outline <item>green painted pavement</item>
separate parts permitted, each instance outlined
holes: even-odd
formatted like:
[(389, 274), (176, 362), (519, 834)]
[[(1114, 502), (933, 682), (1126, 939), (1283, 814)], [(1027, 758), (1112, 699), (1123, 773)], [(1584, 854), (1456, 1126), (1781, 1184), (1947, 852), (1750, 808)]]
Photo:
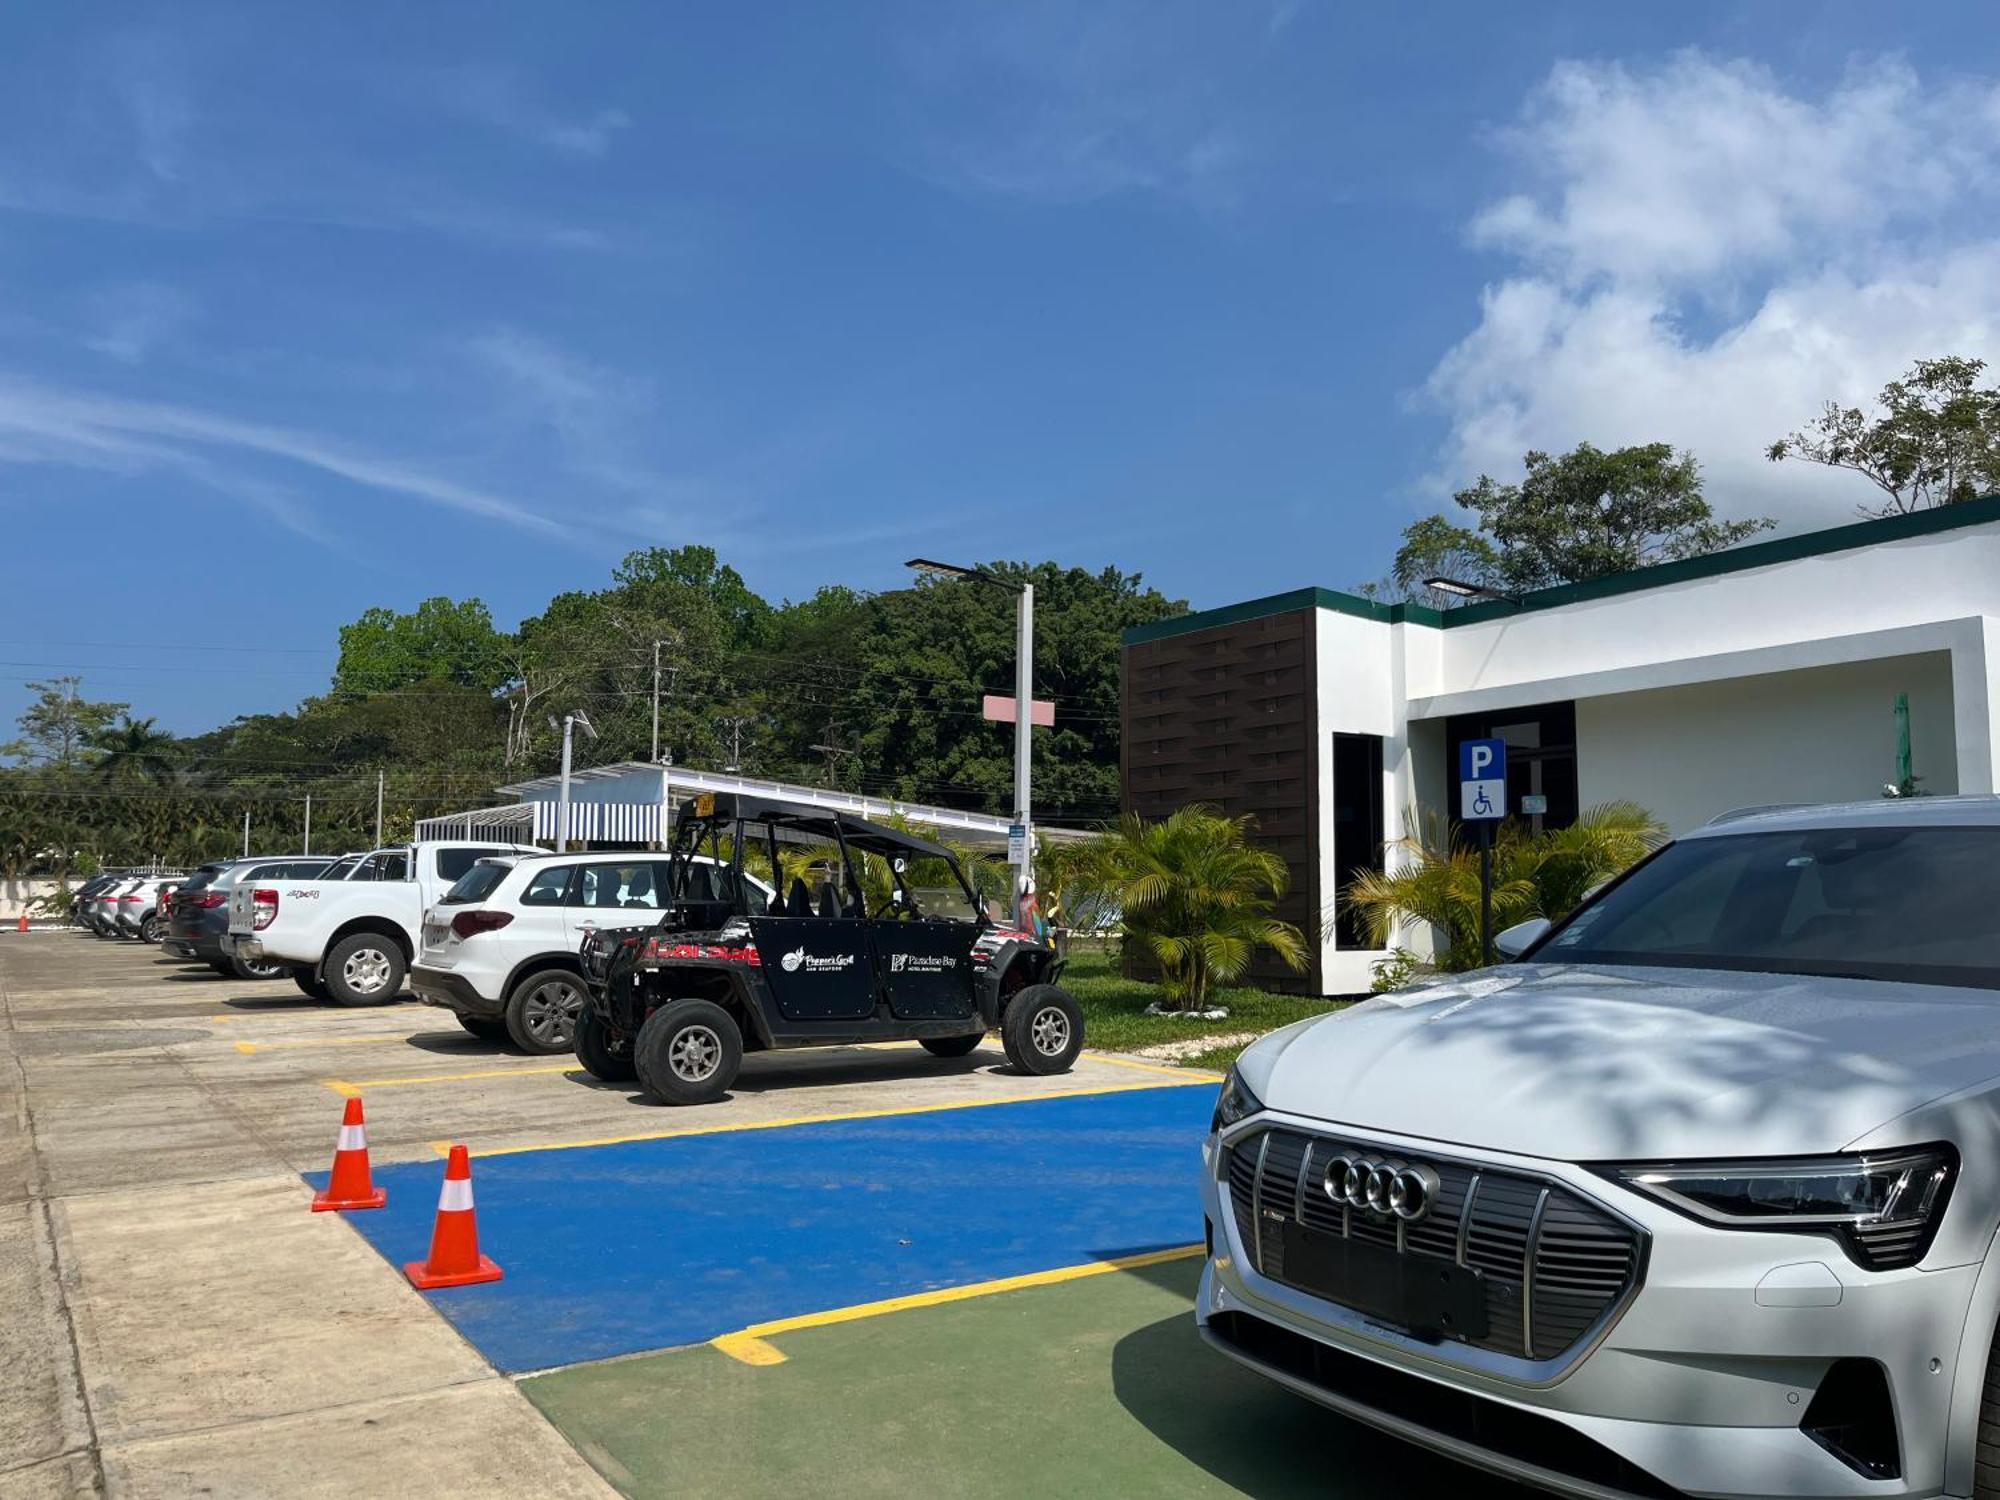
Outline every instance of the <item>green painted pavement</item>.
[(1199, 1342), (1190, 1309), (1201, 1262), (1189, 1260), (776, 1336), (787, 1363), (751, 1368), (704, 1346), (571, 1369), (522, 1381), (520, 1388), (610, 1480), (630, 1496), (1022, 1496), (1293, 1497), (1528, 1496), (1517, 1489), (1346, 1421), (1240, 1370)]

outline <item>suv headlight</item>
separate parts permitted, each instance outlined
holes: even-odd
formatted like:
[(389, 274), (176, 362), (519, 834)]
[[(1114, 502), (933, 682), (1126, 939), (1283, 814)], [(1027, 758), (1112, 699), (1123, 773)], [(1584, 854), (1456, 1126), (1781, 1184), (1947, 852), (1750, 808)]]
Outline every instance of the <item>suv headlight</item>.
[(1211, 1124), (1212, 1133), (1262, 1110), (1264, 1106), (1244, 1084), (1236, 1066), (1231, 1064), (1218, 1096)]
[(1600, 1173), (1692, 1217), (1723, 1228), (1822, 1234), (1837, 1237), (1852, 1260), (1866, 1269), (1885, 1270), (1914, 1265), (1928, 1249), (1949, 1197), (1959, 1160), (1950, 1145), (1934, 1144), (1894, 1151), (1766, 1160), (1620, 1164), (1596, 1168)]

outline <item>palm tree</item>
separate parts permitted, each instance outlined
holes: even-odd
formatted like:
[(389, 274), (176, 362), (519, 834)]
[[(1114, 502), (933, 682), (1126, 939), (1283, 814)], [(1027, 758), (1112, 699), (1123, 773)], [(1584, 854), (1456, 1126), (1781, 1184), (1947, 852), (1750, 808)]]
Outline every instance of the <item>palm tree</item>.
[(98, 774), (107, 779), (118, 779), (127, 769), (145, 780), (162, 780), (172, 771), (173, 763), (170, 753), (176, 742), (173, 734), (157, 729), (155, 717), (135, 719), (127, 712), (117, 724), (90, 735), (90, 745), (103, 753), (96, 767)]
[[(1396, 946), (1376, 970), (1378, 988), (1389, 988), (1418, 972), (1459, 972), (1481, 965), (1479, 854), (1470, 842), (1451, 840), (1437, 819), (1411, 817), (1419, 833), (1392, 843), (1390, 868), (1362, 874), (1347, 887), (1345, 897), (1363, 915), (1378, 945), (1388, 949), (1402, 927), (1427, 924), (1437, 936), (1439, 951), (1428, 961), (1406, 948)], [(1492, 919), (1494, 931), (1537, 916), (1556, 921), (1568, 915), (1590, 891), (1659, 846), (1667, 831), (1650, 813), (1630, 802), (1614, 801), (1587, 810), (1569, 827), (1532, 834), (1511, 823), (1501, 825), (1493, 847)]]
[(1268, 949), (1296, 972), (1306, 969), (1309, 959), (1308, 941), (1296, 926), (1273, 917), (1272, 908), (1287, 886), (1287, 867), (1277, 855), (1249, 841), (1250, 818), (1231, 818), (1210, 807), (1192, 805), (1153, 821), (1129, 813), (1092, 843), (1088, 861), (1095, 870), (1078, 878), (1078, 885), (1112, 892), (1121, 912), (1126, 937), (1159, 966), (1168, 1009), (1204, 1009), (1212, 985), (1240, 978), (1259, 949)]

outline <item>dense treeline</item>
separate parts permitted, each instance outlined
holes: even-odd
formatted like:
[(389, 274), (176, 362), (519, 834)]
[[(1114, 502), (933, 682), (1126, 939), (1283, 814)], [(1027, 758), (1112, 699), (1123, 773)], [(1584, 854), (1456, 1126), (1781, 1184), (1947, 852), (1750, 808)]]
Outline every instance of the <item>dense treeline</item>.
[[(0, 770), (0, 872), (160, 860), (180, 864), (240, 848), (246, 812), (258, 849), (298, 848), (310, 795), (314, 849), (357, 848), (373, 841), (379, 775), (386, 837), (406, 836), (417, 818), (494, 801), (494, 787), (556, 769), (560, 737), (550, 720), (581, 709), (600, 736), (579, 748), (580, 764), (651, 758), (656, 645), (660, 752), (678, 762), (1004, 812), (1011, 798), (1011, 732), (980, 717), (983, 693), (1012, 694), (1016, 599), (1005, 589), (939, 579), (872, 596), (832, 585), (799, 602), (769, 603), (706, 546), (634, 551), (600, 590), (563, 593), (513, 631), (498, 630), (480, 599), (430, 598), (408, 613), (372, 608), (340, 631), (338, 663), (327, 691), (288, 713), (246, 715), (206, 734), (178, 737), (159, 731), (146, 706), (92, 700), (77, 678), (42, 683)], [(1036, 733), (1037, 815), (1084, 823), (1117, 815), (1119, 642), (1124, 630), (1186, 609), (1122, 572), (993, 562), (992, 574), (1033, 583), (1037, 592), (1036, 695), (1057, 702), (1056, 729)]]

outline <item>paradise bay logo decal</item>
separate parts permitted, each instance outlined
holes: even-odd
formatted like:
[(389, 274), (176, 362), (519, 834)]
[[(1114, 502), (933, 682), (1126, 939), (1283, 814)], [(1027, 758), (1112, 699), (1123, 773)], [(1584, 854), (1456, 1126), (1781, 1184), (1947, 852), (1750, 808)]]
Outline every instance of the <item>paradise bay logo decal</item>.
[(935, 955), (899, 953), (890, 955), (890, 969), (892, 973), (912, 972), (927, 973), (949, 972), (957, 967), (957, 961), (949, 955)]
[(821, 956), (817, 955), (808, 956), (802, 946), (782, 955), (780, 962), (784, 971), (788, 973), (798, 972), (802, 969), (808, 972), (842, 971), (852, 968), (855, 962), (855, 955), (851, 953)]

